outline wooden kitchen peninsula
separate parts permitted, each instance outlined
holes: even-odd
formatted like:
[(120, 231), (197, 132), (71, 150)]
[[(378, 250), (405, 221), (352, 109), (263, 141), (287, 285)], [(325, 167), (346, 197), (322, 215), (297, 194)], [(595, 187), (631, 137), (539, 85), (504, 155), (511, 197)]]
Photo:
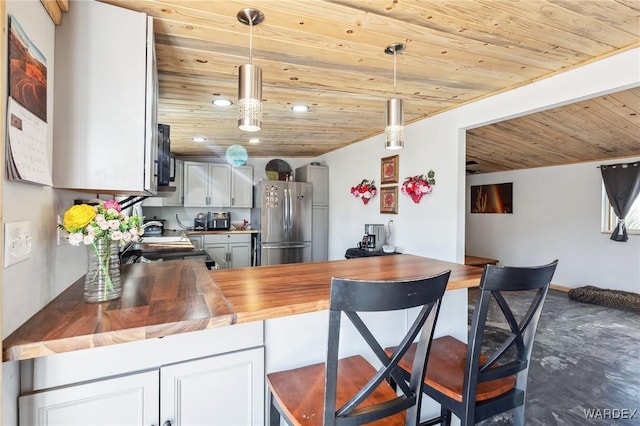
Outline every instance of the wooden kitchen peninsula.
[[(433, 275), (447, 269), (452, 271), (435, 333), (466, 335), (467, 319), (466, 288), (478, 285), (483, 269), (405, 254), (401, 255), (211, 271), (197, 261), (190, 260), (122, 265), (123, 295), (119, 300), (90, 305), (83, 301), (83, 278), (76, 282), (3, 341), (4, 362), (19, 361), (22, 387), (16, 397), (20, 407), (20, 424), (39, 424), (37, 419), (54, 412), (60, 424), (79, 419), (88, 424), (98, 411), (108, 424), (202, 424), (202, 419), (215, 419), (221, 424), (243, 424), (262, 425), (265, 421), (264, 378), (267, 373), (323, 360), (326, 349), (321, 343), (327, 335), (328, 303), (331, 277), (373, 280), (399, 279)], [(407, 325), (408, 311), (398, 311), (372, 320), (372, 331), (394, 336)], [(353, 340), (351, 350), (360, 351), (360, 343)], [(198, 395), (207, 395), (205, 404)], [(127, 409), (114, 410), (114, 404)], [(113, 397), (124, 399), (114, 403)]]
[(259, 268), (244, 268), (233, 270), (219, 270), (211, 272), (211, 276), (233, 308), (237, 323), (274, 318), (328, 309), (330, 282), (332, 277), (369, 280), (392, 280), (434, 275), (447, 269), (452, 270), (447, 290), (461, 289), (478, 286), (482, 269), (418, 256), (404, 254), (392, 256), (380, 256), (298, 264), (264, 266)]
[(194, 260), (122, 265), (123, 294), (120, 299), (100, 304), (90, 304), (83, 301), (83, 278), (81, 278), (3, 341), (3, 361), (28, 359), (46, 355), (146, 339), (252, 321), (256, 321), (328, 309), (329, 290), (331, 277), (374, 280), (398, 279), (432, 275), (447, 269), (452, 271), (447, 290), (478, 286), (482, 269), (410, 255), (398, 255), (354, 259), (209, 271)]

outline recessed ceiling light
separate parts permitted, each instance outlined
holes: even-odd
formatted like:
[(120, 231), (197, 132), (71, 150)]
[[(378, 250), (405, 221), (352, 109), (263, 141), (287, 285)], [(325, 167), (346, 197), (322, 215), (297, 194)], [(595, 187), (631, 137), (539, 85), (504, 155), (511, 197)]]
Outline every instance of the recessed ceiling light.
[(234, 103), (231, 100), (227, 99), (216, 99), (212, 101), (213, 104), (217, 106), (221, 106), (225, 107), (230, 106)]
[(258, 138), (252, 138), (248, 140), (250, 144), (255, 144), (260, 143), (260, 139)]
[(207, 139), (204, 137), (200, 136), (196, 136), (192, 138), (192, 141), (198, 143), (205, 142)]
[(293, 105), (290, 109), (294, 112), (305, 112), (309, 111), (309, 106), (305, 105)]

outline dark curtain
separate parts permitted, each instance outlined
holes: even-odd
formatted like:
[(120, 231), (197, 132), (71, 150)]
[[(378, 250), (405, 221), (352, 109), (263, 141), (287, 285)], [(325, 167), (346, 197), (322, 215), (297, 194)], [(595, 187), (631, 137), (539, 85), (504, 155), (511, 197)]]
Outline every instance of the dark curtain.
[(640, 161), (635, 163), (606, 165), (600, 166), (604, 184), (609, 201), (616, 215), (619, 219), (610, 239), (615, 241), (624, 242), (628, 240), (627, 231), (625, 225), (624, 220), (636, 198), (640, 192)]

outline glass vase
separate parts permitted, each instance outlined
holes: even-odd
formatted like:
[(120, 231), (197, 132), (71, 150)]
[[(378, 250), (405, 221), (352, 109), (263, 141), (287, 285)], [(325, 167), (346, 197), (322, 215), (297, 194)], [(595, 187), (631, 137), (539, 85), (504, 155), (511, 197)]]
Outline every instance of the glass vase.
[(87, 246), (88, 252), (88, 269), (85, 277), (84, 294), (84, 298), (86, 302), (102, 302), (119, 298), (122, 293), (122, 284), (120, 272), (119, 245), (117, 241), (106, 240), (100, 239)]

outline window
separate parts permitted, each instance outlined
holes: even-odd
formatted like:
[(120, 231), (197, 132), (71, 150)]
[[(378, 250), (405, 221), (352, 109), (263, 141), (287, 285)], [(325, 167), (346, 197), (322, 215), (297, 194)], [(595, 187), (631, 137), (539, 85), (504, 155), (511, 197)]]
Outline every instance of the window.
[[(625, 224), (628, 234), (640, 234), (640, 196), (638, 196), (625, 219)], [(615, 228), (618, 219), (613, 210), (609, 202), (603, 186), (603, 232), (612, 232)]]

